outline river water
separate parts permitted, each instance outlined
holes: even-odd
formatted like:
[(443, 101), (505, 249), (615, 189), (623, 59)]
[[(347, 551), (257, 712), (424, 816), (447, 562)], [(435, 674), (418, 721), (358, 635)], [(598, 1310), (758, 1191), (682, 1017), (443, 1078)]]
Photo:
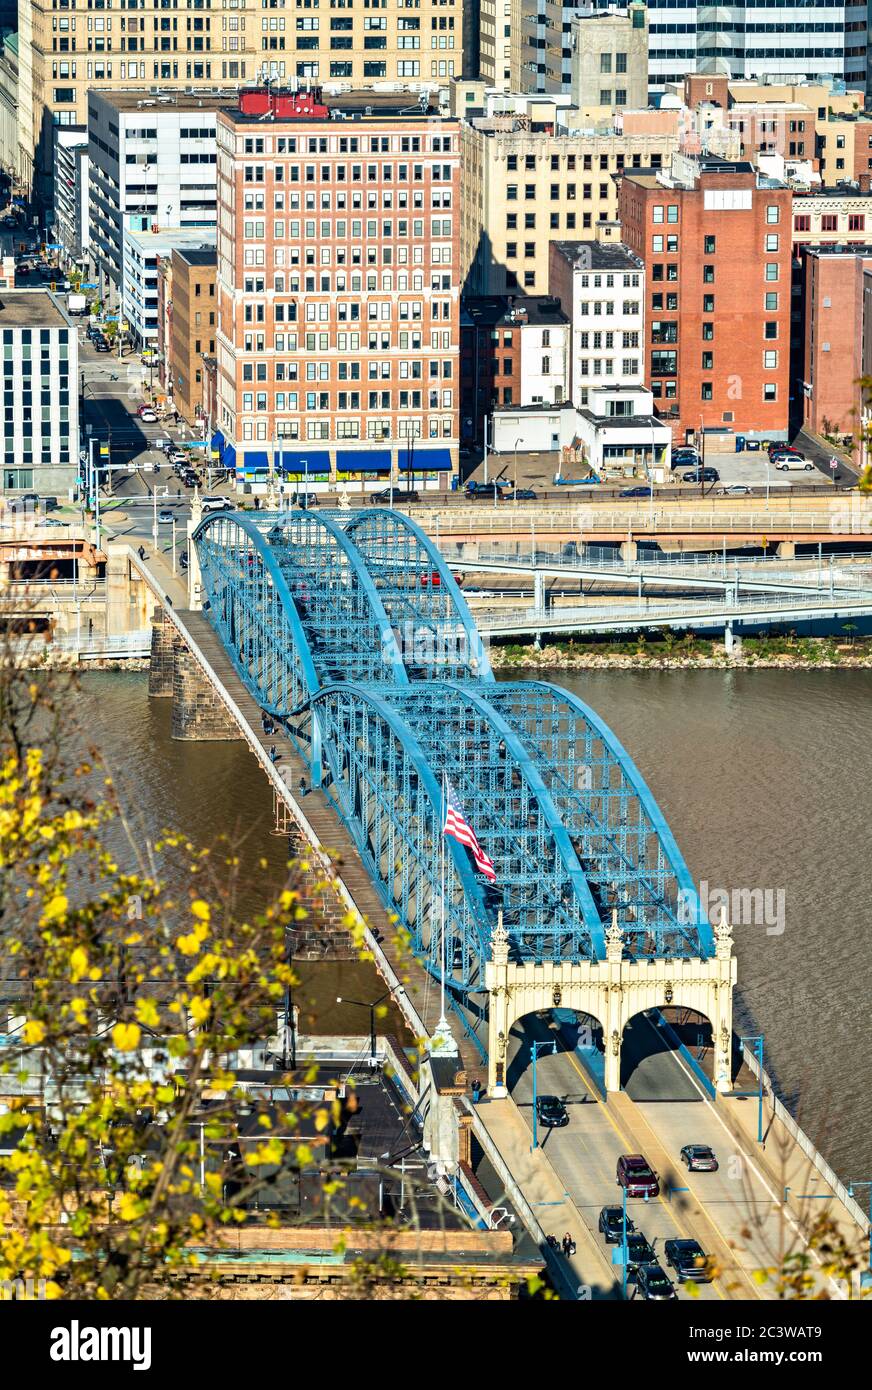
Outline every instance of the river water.
[[(872, 775), (872, 729), (869, 724), (872, 671), (618, 671), (553, 674), (605, 717), (637, 763), (669, 821), (694, 878), (710, 892), (759, 889), (769, 893), (770, 923), (734, 925), (739, 977), (736, 1028), (765, 1035), (766, 1063), (801, 1122), (843, 1178), (862, 1180), (872, 1171), (872, 1095), (864, 1074), (872, 1040), (872, 910), (868, 877), (868, 791)], [(241, 864), (239, 898), (242, 909), (252, 911), (282, 877), (285, 843), (271, 835), (272, 811), (269, 787), (244, 745), (180, 743), (170, 739), (170, 700), (148, 700), (144, 674), (103, 672), (83, 677), (77, 702), (79, 726), (101, 745), (130, 811), (134, 837), (145, 842), (167, 825), (185, 832), (202, 845), (227, 832), (237, 845)], [(303, 965), (304, 1030), (366, 1032), (367, 1011), (336, 999), (375, 1000), (382, 987), (371, 968), (355, 963)]]

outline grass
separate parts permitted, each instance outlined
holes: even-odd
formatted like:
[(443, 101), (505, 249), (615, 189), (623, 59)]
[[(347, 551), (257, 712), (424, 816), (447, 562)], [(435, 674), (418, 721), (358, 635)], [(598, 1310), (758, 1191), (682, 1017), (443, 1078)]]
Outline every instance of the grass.
[[(503, 666), (527, 664), (531, 657), (545, 665), (555, 660), (576, 659), (583, 661), (592, 657), (635, 657), (641, 662), (688, 659), (693, 660), (724, 656), (723, 641), (686, 634), (679, 638), (676, 634), (666, 633), (653, 637), (642, 634), (620, 640), (596, 641), (552, 641), (538, 654), (530, 644), (508, 643), (504, 645), (494, 643), (494, 659)], [(793, 661), (820, 665), (849, 660), (872, 660), (872, 637), (802, 637), (792, 633), (777, 633), (743, 638), (741, 656), (750, 663), (787, 657)]]

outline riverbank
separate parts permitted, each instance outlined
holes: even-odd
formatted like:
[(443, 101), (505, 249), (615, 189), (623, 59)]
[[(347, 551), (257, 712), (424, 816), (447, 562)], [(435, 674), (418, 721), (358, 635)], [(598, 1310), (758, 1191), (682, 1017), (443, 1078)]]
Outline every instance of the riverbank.
[(799, 670), (872, 669), (872, 638), (859, 638), (854, 642), (838, 642), (832, 638), (803, 638), (787, 636), (747, 638), (729, 654), (721, 642), (696, 638), (648, 640), (643, 637), (623, 642), (557, 642), (543, 646), (538, 650), (531, 645), (493, 645), (489, 653), (492, 667), (499, 673), (520, 670), (565, 669), (654, 669), (658, 670), (727, 669), (795, 669)]

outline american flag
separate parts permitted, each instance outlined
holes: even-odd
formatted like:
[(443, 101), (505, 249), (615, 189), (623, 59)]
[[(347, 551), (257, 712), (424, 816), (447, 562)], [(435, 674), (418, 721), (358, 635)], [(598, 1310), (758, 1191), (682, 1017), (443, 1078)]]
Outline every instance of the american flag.
[(449, 782), (444, 780), (444, 823), (442, 829), (443, 836), (450, 836), (471, 851), (477, 869), (493, 882), (497, 879), (493, 863), (482, 849), (472, 828), (467, 821), (457, 795)]

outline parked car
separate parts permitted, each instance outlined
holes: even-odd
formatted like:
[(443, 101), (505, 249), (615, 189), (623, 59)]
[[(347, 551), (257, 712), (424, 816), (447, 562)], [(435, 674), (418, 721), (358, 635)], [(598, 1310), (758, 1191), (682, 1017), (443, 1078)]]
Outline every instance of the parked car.
[(472, 496), (482, 493), (486, 496), (492, 497), (494, 490), (503, 490), (511, 486), (507, 480), (503, 479), (497, 479), (486, 482), (481, 482), (474, 480), (470, 480), (466, 485), (465, 490), (468, 495)]
[(807, 471), (813, 471), (815, 465), (800, 455), (792, 454), (775, 454), (771, 461), (776, 469), (780, 471), (796, 470)]
[[(599, 1231), (603, 1236), (607, 1244), (619, 1244), (623, 1241), (624, 1227), (624, 1217), (623, 1208), (619, 1206), (608, 1206), (602, 1208), (599, 1215), (598, 1226)], [(626, 1229), (628, 1234), (635, 1232), (635, 1224), (628, 1215), (626, 1219)]]
[(791, 452), (798, 453), (801, 452), (793, 446), (791, 446), (782, 441), (771, 441), (767, 447), (767, 451), (770, 458), (777, 453)]
[(711, 1258), (705, 1254), (702, 1248), (696, 1240), (688, 1238), (673, 1238), (665, 1241), (664, 1254), (667, 1265), (673, 1269), (680, 1283), (691, 1280), (697, 1283), (711, 1283), (713, 1278)]
[(616, 1180), (618, 1185), (626, 1188), (629, 1197), (657, 1197), (659, 1193), (659, 1182), (656, 1174), (642, 1155), (621, 1155), (617, 1161)]
[(158, 522), (162, 524), (172, 523), (175, 514), (169, 509), (165, 508), (158, 513)]
[(438, 571), (425, 571), (420, 576), (420, 588), (436, 588), (441, 587), (441, 577)]
[(318, 496), (313, 492), (299, 491), (301, 492), (294, 492), (291, 497), (291, 505), (298, 508), (309, 509), (317, 507), (318, 503)]
[(747, 496), (751, 495), (751, 488), (743, 484), (732, 484), (718, 489), (718, 495), (727, 497), (732, 496)]
[(682, 481), (691, 483), (710, 482), (717, 482), (721, 479), (719, 473), (714, 467), (698, 467), (682, 474)]
[(537, 1120), (541, 1124), (550, 1128), (567, 1126), (569, 1122), (569, 1116), (565, 1105), (560, 1098), (552, 1095), (544, 1095), (537, 1098), (536, 1107)]
[(689, 1144), (681, 1148), (680, 1155), (681, 1159), (689, 1171), (703, 1172), (708, 1171), (717, 1171), (719, 1166), (715, 1153), (710, 1146), (704, 1145)]
[(485, 484), (468, 484), (466, 490), (467, 497), (472, 500), (492, 501), (511, 498), (512, 493), (507, 490), (507, 484), (496, 481)]
[(415, 503), (420, 501), (420, 495), (416, 490), (396, 487), (392, 490), (387, 488), (372, 494), (369, 501), (374, 505), (403, 505), (409, 503)]
[(534, 489), (528, 488), (519, 488), (511, 490), (511, 500), (537, 500), (537, 495)]
[(636, 1274), (636, 1285), (634, 1297), (640, 1297), (646, 1301), (673, 1301), (678, 1298), (674, 1287), (660, 1265), (655, 1262), (638, 1267)]
[(107, 338), (102, 335), (94, 339), (93, 344), (96, 352), (110, 352), (110, 344)]
[(652, 490), (650, 486), (637, 486), (625, 489), (619, 494), (621, 498), (650, 498), (652, 495)]
[(699, 454), (695, 447), (689, 446), (681, 446), (673, 451), (671, 457), (671, 465), (673, 469), (680, 467), (698, 466), (700, 461)]
[(137, 413), (142, 422), (151, 423), (157, 422), (157, 416), (154, 410), (148, 406), (144, 405), (139, 407)]
[(216, 495), (206, 496), (202, 498), (202, 509), (204, 513), (208, 512), (224, 510), (235, 510), (235, 504), (231, 499)]

